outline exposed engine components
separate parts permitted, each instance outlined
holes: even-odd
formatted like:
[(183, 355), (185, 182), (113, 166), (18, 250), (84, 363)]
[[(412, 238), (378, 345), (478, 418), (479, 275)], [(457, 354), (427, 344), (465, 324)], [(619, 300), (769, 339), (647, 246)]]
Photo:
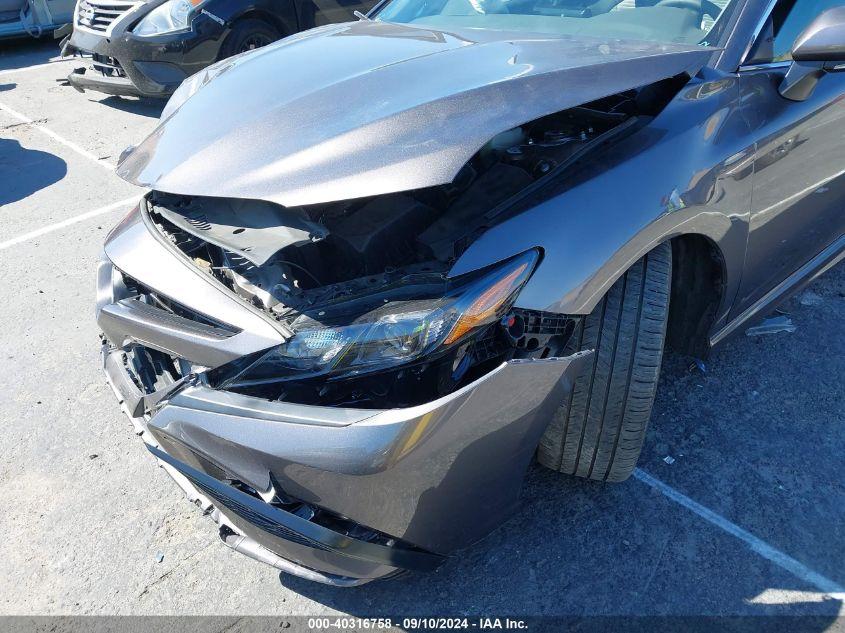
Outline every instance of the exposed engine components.
[(522, 168), (502, 162), (494, 162), (492, 166), (484, 172), (464, 191), (457, 197), (447, 213), (443, 215), (419, 236), (419, 244), (427, 249), (435, 259), (449, 261), (455, 254), (455, 236), (470, 226), (475, 225), (484, 213), (532, 183), (534, 179)]
[[(497, 223), (528, 194), (533, 195), (557, 174), (637, 121), (630, 95), (618, 95), (603, 101), (548, 116), (496, 135), (469, 161), (450, 184), (425, 189), (288, 209), (262, 201), (190, 197), (156, 192), (150, 193), (148, 213), (161, 232), (198, 266), (241, 298), (299, 334), (285, 356), (251, 359), (245, 367), (237, 363), (211, 371), (208, 379), (220, 387), (275, 400), (355, 407), (409, 406), (447, 394), (512, 358), (544, 358), (563, 354), (577, 321), (569, 316), (513, 309), (489, 322), (469, 340), (393, 370), (356, 370), (341, 378), (312, 375), (305, 368), (293, 379), (281, 379), (295, 367), (309, 367), (337, 347), (341, 335), (350, 347), (339, 356), (353, 363), (364, 353), (386, 358), (411, 352), (420, 340), (419, 328), (407, 329), (402, 302), (412, 305), (410, 315), (434, 314), (425, 297), (448, 297), (455, 282), (447, 275), (455, 260), (484, 231)], [(342, 331), (331, 324), (339, 312), (350, 326)]]
[(448, 185), (400, 193), (288, 209), (263, 201), (193, 197), (154, 192), (149, 196), (153, 213), (161, 219), (169, 236), (183, 250), (207, 265), (207, 269), (247, 300), (279, 317), (290, 307), (297, 309), (335, 297), (391, 282), (395, 272), (423, 267), (444, 272), (478, 235), (499, 220), (489, 214), (532, 187), (608, 133), (630, 119), (635, 112), (632, 96), (624, 93), (592, 104), (556, 113), (499, 134), (489, 141)]
[(349, 249), (350, 261), (360, 260), (363, 264), (363, 273), (373, 273), (380, 272), (398, 261), (402, 261), (413, 248), (416, 235), (432, 222), (438, 215), (437, 210), (408, 195), (400, 194), (393, 194), (372, 199), (352, 215), (343, 217), (332, 226), (337, 244), (342, 248)]
[(312, 221), (298, 209), (288, 209), (263, 201), (180, 196), (155, 192), (151, 200), (157, 211), (179, 228), (206, 241), (236, 253), (257, 265), (263, 265), (283, 247), (300, 245), (325, 238), (329, 233), (324, 227)]

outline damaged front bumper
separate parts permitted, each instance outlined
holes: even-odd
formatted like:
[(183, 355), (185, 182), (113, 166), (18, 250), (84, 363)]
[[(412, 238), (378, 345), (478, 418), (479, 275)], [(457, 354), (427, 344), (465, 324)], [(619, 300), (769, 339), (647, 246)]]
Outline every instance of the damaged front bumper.
[[(124, 410), (156, 458), (192, 500), (216, 519), (226, 545), (288, 573), (334, 585), (352, 585), (410, 570), (434, 570), (449, 553), (473, 543), (494, 529), (516, 508), (524, 474), (539, 441), (558, 404), (564, 400), (589, 351), (562, 358), (512, 359), (448, 395), (411, 408), (371, 409), (307, 405), (264, 399), (208, 387), (196, 366), (224, 363), (232, 354), (269, 343), (247, 330), (264, 326), (247, 313), (233, 332), (199, 323), (127, 297), (126, 276), (143, 264), (149, 277), (157, 266), (164, 268), (157, 291), (173, 297), (173, 288), (195, 284), (193, 296), (213, 289), (202, 279), (175, 260), (166, 266), (167, 249), (161, 250), (139, 223), (127, 220), (110, 238), (98, 275), (97, 319), (104, 332), (103, 357), (105, 373)], [(185, 369), (180, 379), (159, 381), (153, 357), (172, 359)], [(121, 241), (132, 238), (131, 255)], [(237, 321), (232, 311), (223, 322)]]
[[(151, 451), (192, 501), (208, 512), (221, 525), (221, 538), (233, 548), (288, 573), (329, 584), (353, 585), (408, 569), (426, 571), (438, 566), (446, 553), (476, 541), (503, 521), (516, 505), (525, 469), (557, 402), (565, 396), (584, 354), (564, 359), (511, 361), (460, 391), (423, 406), (383, 411), (326, 408), (269, 402), (185, 383), (145, 413), (144, 395), (123, 360), (123, 351), (104, 345), (104, 368), (117, 397)], [(402, 546), (358, 540), (271, 505), (265, 499), (273, 496), (278, 485), (288, 494), (401, 540)], [(259, 495), (249, 495), (228, 483), (234, 480), (247, 485)]]
[(201, 15), (192, 29), (187, 31), (150, 37), (141, 37), (121, 28), (110, 36), (76, 27), (63, 48), (62, 55), (78, 55), (90, 61), (90, 65), (77, 67), (67, 77), (69, 84), (79, 91), (92, 90), (110, 95), (166, 98), (175, 91), (185, 78), (214, 62), (224, 33), (224, 28), (214, 21)]

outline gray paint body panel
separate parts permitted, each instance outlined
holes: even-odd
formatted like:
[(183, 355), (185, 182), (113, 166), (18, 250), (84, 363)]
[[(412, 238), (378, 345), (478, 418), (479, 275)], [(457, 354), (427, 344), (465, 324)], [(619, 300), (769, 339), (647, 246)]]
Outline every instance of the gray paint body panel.
[[(646, 52), (648, 45), (614, 42), (605, 66), (594, 66), (584, 39), (576, 61), (553, 64), (541, 57), (564, 51), (575, 42), (475, 34), (471, 37), (388, 25), (342, 25), (291, 38), (274, 47), (241, 58), (178, 109), (120, 165), (123, 176), (173, 193), (262, 199), (288, 205), (406, 189), (444, 182), (490, 137), (521, 122), (624, 88), (642, 85), (711, 60), (654, 119), (609, 147), (585, 157), (522, 209), (499, 218), (457, 260), (450, 275), (464, 274), (535, 246), (543, 249), (543, 259), (518, 298), (518, 307), (587, 314), (622, 273), (656, 245), (675, 236), (694, 234), (709, 238), (722, 257), (722, 302), (712, 328), (718, 340), (792, 288), (841, 258), (845, 217), (832, 204), (843, 199), (842, 144), (836, 144), (845, 90), (845, 74), (825, 74), (812, 99), (798, 104), (780, 99), (775, 90), (785, 69), (736, 72), (765, 3), (745, 2), (726, 53), (678, 49)], [(467, 388), (415, 409), (361, 411), (271, 403), (192, 386), (167, 397), (147, 427), (170, 453), (200, 469), (205, 460), (230, 470), (262, 492), (269, 486), (270, 471), (290, 494), (442, 553), (471, 542), (499, 521), (516, 500), (526, 465), (554, 408), (578, 372), (578, 358), (504, 365)], [(201, 278), (142, 225), (130, 222), (111, 238), (106, 250), (116, 265), (155, 289), (223, 322), (275, 341), (283, 337), (244, 304)], [(321, 559), (318, 553), (282, 549), (281, 554), (313, 568), (342, 572), (342, 561)], [(781, 182), (789, 209), (763, 204), (774, 180)], [(774, 259), (797, 271), (786, 282), (759, 277), (772, 272)], [(268, 86), (267, 77), (277, 77), (279, 59), (291, 61), (291, 78)], [(120, 300), (120, 287), (100, 288), (98, 306)], [(804, 154), (819, 148), (831, 152), (832, 161)], [(101, 266), (101, 285), (115, 282), (106, 264)], [(119, 394), (133, 386), (119, 376), (113, 381)], [(479, 75), (462, 75), (461, 66), (472, 62)], [(386, 570), (355, 570), (368, 579)], [(531, 63), (538, 71), (518, 73), (519, 65)], [(795, 138), (792, 120), (804, 126)], [(802, 233), (815, 239), (786, 240)]]
[(304, 205), (422, 188), (451, 182), (466, 162), (494, 136), (534, 119), (612, 94), (686, 72), (695, 73), (712, 54), (711, 50), (693, 46), (579, 37), (554, 37), (479, 31), (445, 32), (399, 25), (364, 21), (306, 33), (225, 62), (223, 71), (199, 89), (119, 164), (118, 174), (129, 182), (167, 192), (188, 195), (261, 199), (287, 206)]
[(724, 255), (725, 300), (717, 317), (724, 321), (741, 280), (750, 216), (754, 149), (737, 79), (705, 69), (649, 124), (604, 151), (594, 153), (551, 186), (544, 200), (490, 228), (463, 253), (449, 274), (456, 277), (531, 247), (543, 247), (544, 259), (517, 299), (518, 307), (572, 314), (588, 314), (623, 272), (657, 244), (681, 234), (700, 234), (714, 242)]
[[(196, 399), (206, 399), (208, 388), (191, 386), (175, 396), (148, 421), (147, 427), (169, 454), (203, 471), (204, 465), (197, 455), (219, 465), (260, 492), (271, 489), (270, 472), (286, 493), (437, 553), (447, 553), (478, 540), (500, 523), (517, 506), (522, 479), (549, 418), (568, 391), (589, 351), (571, 357), (506, 363), (466, 387), (437, 400), (413, 408), (359, 412), (367, 417), (346, 426), (305, 424), (284, 420), (287, 403), (263, 403), (279, 412), (277, 419), (254, 415), (247, 401), (264, 402), (248, 397), (213, 411), (196, 408)], [(311, 418), (321, 417), (321, 407), (294, 406), (294, 416), (311, 407)]]

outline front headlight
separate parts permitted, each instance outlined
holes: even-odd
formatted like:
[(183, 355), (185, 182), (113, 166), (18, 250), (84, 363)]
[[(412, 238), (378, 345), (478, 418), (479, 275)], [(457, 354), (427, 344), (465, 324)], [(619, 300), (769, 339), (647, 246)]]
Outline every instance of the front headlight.
[(134, 27), (133, 32), (140, 36), (153, 36), (188, 29), (194, 12), (205, 0), (168, 0), (152, 10)]
[[(537, 251), (530, 250), (471, 280), (460, 280), (448, 286), (444, 296), (422, 299), (380, 300), (382, 304), (350, 318), (349, 305), (343, 303), (298, 316), (291, 324), (295, 334), (287, 343), (272, 350), (238, 376), (234, 382), (245, 383), (299, 379), (323, 375), (357, 375), (386, 369), (435, 357), (461, 344), (499, 320), (511, 307), (519, 291), (532, 273), (539, 256)], [(403, 294), (413, 293), (413, 287), (404, 287)]]

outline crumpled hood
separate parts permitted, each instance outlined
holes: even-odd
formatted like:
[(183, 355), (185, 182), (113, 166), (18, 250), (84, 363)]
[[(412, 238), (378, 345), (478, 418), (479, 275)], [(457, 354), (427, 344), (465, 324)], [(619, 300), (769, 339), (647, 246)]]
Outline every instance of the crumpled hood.
[(261, 199), (289, 207), (414, 189), (451, 182), (463, 165), (496, 134), (549, 114), (631, 88), (638, 87), (684, 72), (696, 73), (713, 51), (694, 46), (576, 37), (555, 37), (487, 31), (448, 32), (368, 21), (318, 28), (237, 58), (186, 101), (120, 162), (117, 173), (132, 183), (175, 194)]

